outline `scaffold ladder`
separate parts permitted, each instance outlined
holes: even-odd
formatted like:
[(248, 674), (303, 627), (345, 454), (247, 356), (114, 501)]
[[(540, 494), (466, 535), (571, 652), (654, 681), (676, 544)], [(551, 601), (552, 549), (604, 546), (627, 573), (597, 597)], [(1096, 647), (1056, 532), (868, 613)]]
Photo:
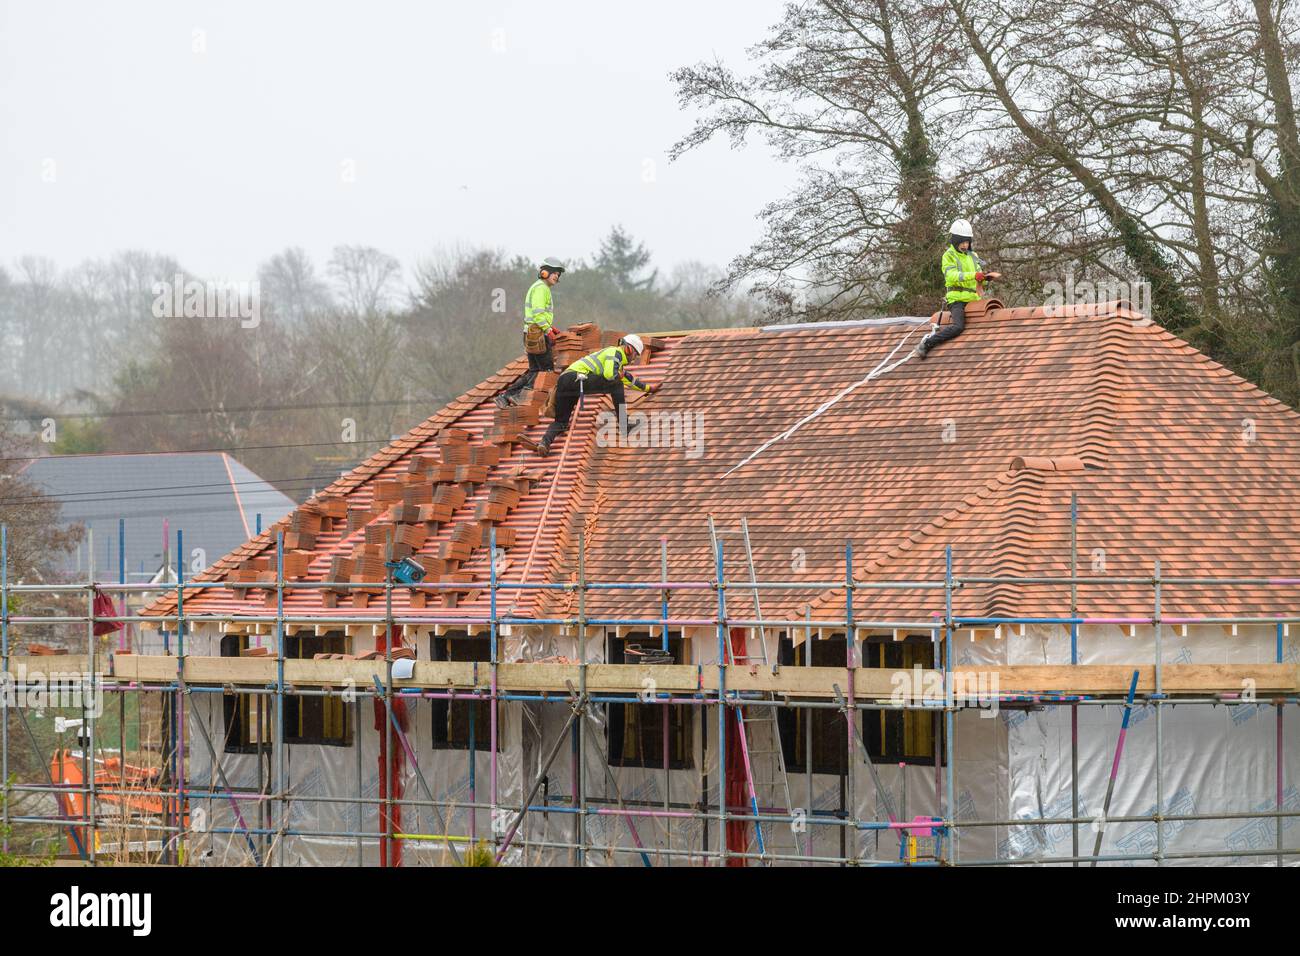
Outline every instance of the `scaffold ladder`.
[[(761, 812), (758, 794), (761, 789), (776, 792), (778, 785), (784, 800), (783, 805), (786, 815), (792, 814), (793, 804), (787, 775), (776, 707), (765, 704), (751, 707), (739, 706), (735, 709), (739, 727), (742, 756), (753, 815), (759, 816)], [(747, 586), (751, 594), (759, 649), (757, 654), (751, 653), (747, 640), (744, 654), (736, 655), (729, 634), (726, 643), (727, 664), (772, 667), (762, 620), (761, 598), (755, 568), (747, 518), (742, 516), (739, 530), (719, 530), (711, 513), (708, 519), (713, 548), (716, 556), (722, 537), (738, 537), (743, 543), (748, 582), (740, 585), (742, 590)], [(755, 831), (759, 854), (765, 866), (770, 866), (767, 837), (770, 832), (761, 821), (755, 821)], [(774, 776), (759, 778), (754, 769), (761, 759), (763, 766), (774, 768)], [(760, 699), (775, 702), (775, 695), (765, 691)], [(724, 548), (723, 563), (724, 585), (726, 576), (726, 554)]]

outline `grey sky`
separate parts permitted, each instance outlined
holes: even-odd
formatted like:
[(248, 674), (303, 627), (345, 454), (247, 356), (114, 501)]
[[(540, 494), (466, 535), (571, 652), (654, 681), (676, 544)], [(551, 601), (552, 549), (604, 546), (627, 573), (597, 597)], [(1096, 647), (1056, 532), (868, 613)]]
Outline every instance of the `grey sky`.
[(646, 241), (661, 266), (693, 258), (721, 265), (758, 236), (757, 210), (786, 191), (796, 171), (773, 160), (761, 143), (739, 152), (720, 141), (669, 165), (665, 152), (692, 122), (677, 106), (668, 70), (717, 55), (734, 66), (780, 15), (781, 0), (721, 3), (499, 2), (62, 2), (0, 2), (0, 179), (0, 262), (28, 252), (48, 256), (64, 267), (130, 247), (171, 254), (196, 273), (240, 280), (285, 245), (301, 245), (320, 263), (336, 243), (366, 243), (387, 250), (408, 266), (439, 248), (488, 245), (537, 256), (586, 254), (614, 221)]

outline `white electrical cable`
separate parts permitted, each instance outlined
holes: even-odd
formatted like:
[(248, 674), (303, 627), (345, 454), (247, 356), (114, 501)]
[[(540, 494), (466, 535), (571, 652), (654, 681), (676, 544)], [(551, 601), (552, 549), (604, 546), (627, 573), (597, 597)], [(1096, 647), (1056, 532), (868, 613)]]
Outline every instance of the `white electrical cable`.
[(902, 358), (891, 363), (891, 359), (916, 331), (926, 326), (917, 326), (908, 332), (886, 357), (863, 379), (848, 386), (788, 429), (764, 443), (747, 457), (721, 476), (724, 479), (753, 460), (778, 441), (788, 438), (804, 425), (818, 417), (856, 389), (900, 366), (914, 356), (915, 352), (910, 352)]

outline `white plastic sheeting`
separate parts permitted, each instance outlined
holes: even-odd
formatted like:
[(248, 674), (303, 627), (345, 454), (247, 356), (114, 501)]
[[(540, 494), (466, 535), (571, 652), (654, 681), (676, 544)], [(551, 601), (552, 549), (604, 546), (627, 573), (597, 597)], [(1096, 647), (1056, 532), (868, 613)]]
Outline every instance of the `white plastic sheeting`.
[[(1282, 715), (1283, 811), (1300, 811), (1296, 774), (1300, 760), (1300, 725), (1294, 705), (1280, 708), (1266, 701), (1231, 704), (1162, 704), (1161, 779), (1164, 815), (1270, 812), (1276, 808), (1279, 709)], [(1155, 853), (1160, 843), (1164, 854), (1229, 853), (1225, 857), (1166, 860), (1166, 865), (1276, 865), (1276, 856), (1241, 854), (1277, 849), (1278, 821), (1271, 818), (1168, 821), (1158, 829), (1154, 822), (1105, 823), (1100, 818), (1124, 708), (1117, 704), (1078, 707), (1080, 816), (1096, 819), (1079, 827), (1080, 853), (1091, 855), (1098, 829), (1103, 830), (1102, 856), (1143, 856)], [(1068, 706), (1030, 712), (1004, 711), (1009, 744), (1012, 818), (1071, 817), (1071, 724)], [(1163, 628), (1162, 659), (1165, 664), (1274, 662), (1278, 653), (1275, 627), (1240, 625), (1235, 637), (1227, 626), (1201, 625), (1187, 628), (1186, 637), (1177, 628)], [(1157, 806), (1156, 765), (1157, 718), (1154, 705), (1133, 708), (1108, 817), (1151, 815)], [(1081, 627), (1079, 664), (1150, 664), (1156, 659), (1153, 629), (1140, 627), (1132, 638), (1125, 627)], [(997, 844), (1000, 859), (1071, 854), (1072, 834), (1068, 824), (1045, 827), (1015, 827)], [(1025, 636), (1005, 640), (1006, 663), (1069, 663), (1069, 628), (1027, 627)], [(1283, 641), (1283, 662), (1300, 661), (1300, 649), (1293, 635)], [(1283, 845), (1296, 845), (1296, 818), (1282, 819)], [(1109, 865), (1155, 865), (1152, 860), (1123, 860)]]
[[(282, 848), (284, 865), (379, 865), (380, 822), (379, 803), (357, 804), (357, 796), (373, 801), (379, 796), (379, 752), (382, 730), (376, 731), (373, 698), (362, 697), (346, 705), (353, 724), (353, 747), (298, 744), (285, 745), (287, 782), (290, 801), (289, 829), (325, 835), (290, 836), (281, 848), (272, 837), (252, 836), (261, 863), (279, 863)], [(407, 739), (418, 760), (418, 769), (406, 759), (400, 800), (426, 800), (417, 771), (431, 792), (448, 829), (443, 830), (432, 807), (402, 806), (401, 831), (410, 834), (470, 833), (470, 754), (466, 751), (433, 748), (431, 701), (405, 697), (408, 720)], [(216, 865), (253, 865), (256, 860), (233, 807), (237, 806), (245, 827), (255, 829), (267, 826), (258, 816), (263, 802), (241, 799), (233, 802), (224, 796), (190, 800), (193, 830), (196, 809), (201, 810), (203, 831), (190, 834), (191, 860)], [(202, 718), (230, 787), (245, 794), (276, 788), (268, 743), (259, 782), (258, 755), (222, 753), (225, 731), (221, 694), (192, 694), (188, 719)], [(499, 704), (498, 802), (517, 807), (520, 800), (520, 704)], [(220, 780), (197, 725), (187, 728), (188, 786), (219, 791)], [(403, 866), (442, 865), (454, 862), (443, 840), (401, 840)], [(490, 799), (490, 752), (485, 748), (474, 752), (475, 803), (487, 804)], [(186, 653), (217, 655), (220, 640), (200, 635), (191, 640)], [(475, 812), (475, 833), (491, 842), (492, 814), (486, 807)], [(420, 657), (428, 658), (428, 639), (418, 641)], [(269, 801), (271, 827), (277, 819), (276, 801)], [(362, 838), (328, 835), (360, 833), (372, 834)], [(394, 733), (393, 749), (403, 750)], [(486, 742), (489, 728), (482, 727), (482, 739)], [(457, 851), (463, 854), (466, 846), (458, 842)], [(273, 713), (273, 697), (266, 698)], [(519, 858), (517, 850), (506, 862)], [(321, 803), (307, 798), (328, 798)]]
[[(960, 822), (1068, 817), (1071, 811), (1071, 707), (1002, 706), (956, 714), (955, 818)], [(1167, 815), (1271, 811), (1275, 805), (1278, 707), (1262, 702), (1236, 705), (1176, 704), (1163, 706), (1163, 807)], [(287, 746), (289, 786), (293, 796), (344, 798), (337, 803), (292, 803), (291, 828), (336, 833), (363, 830), (371, 837), (296, 836), (283, 847), (287, 865), (378, 864), (378, 807), (346, 801), (378, 794), (378, 744), (372, 701), (363, 697), (354, 731), (357, 747)], [(585, 719), (585, 790), (594, 807), (663, 808), (666, 793), (673, 810), (717, 807), (717, 708), (693, 707), (694, 749), (687, 769), (606, 768), (605, 709)], [(613, 846), (671, 849), (682, 856), (647, 856), (652, 865), (699, 865), (705, 845), (716, 853), (720, 836), (716, 822), (603, 813), (584, 816), (587, 865), (643, 865), (646, 858)], [(559, 698), (555, 704), (501, 703), (500, 804), (518, 808), (568, 718), (569, 708)], [(537, 846), (538, 842), (572, 843), (577, 817), (570, 812), (575, 746), (566, 738), (533, 803), (555, 805), (555, 811), (529, 813), (505, 861), (512, 864), (565, 865), (574, 859), (572, 849)], [(1160, 833), (1164, 853), (1227, 853), (1224, 858), (1172, 862), (1273, 866), (1276, 857), (1240, 854), (1276, 848), (1276, 819), (1238, 819), (1165, 822)], [(469, 754), (432, 748), (430, 702), (408, 701), (411, 746), (452, 834), (468, 834)], [(1273, 627), (1242, 625), (1236, 637), (1217, 625), (1191, 627), (1188, 637), (1164, 628), (1164, 663), (1272, 663), (1277, 650)], [(1071, 825), (968, 827), (944, 856), (967, 862), (1071, 855)], [(1101, 810), (1124, 707), (1116, 704), (1078, 706), (1079, 815), (1093, 818)], [(1109, 815), (1150, 815), (1156, 806), (1156, 708), (1134, 708)], [(976, 641), (958, 639), (957, 664), (1062, 664), (1070, 661), (1069, 627), (1033, 625)], [(944, 814), (946, 767), (877, 765), (876, 774), (901, 818)], [(1131, 637), (1125, 627), (1084, 627), (1079, 635), (1079, 664), (1139, 664), (1154, 661), (1154, 640), (1148, 628)], [(194, 834), (192, 858), (229, 865), (253, 862), (244, 836), (210, 831), (238, 827), (229, 799), (218, 797), (190, 802), (205, 810), (208, 834)], [(765, 824), (766, 847), (772, 853), (839, 857), (852, 838), (844, 826)], [(224, 734), (221, 694), (193, 694), (190, 714), (203, 718), (232, 787), (255, 792), (259, 786), (255, 756), (220, 753)], [(790, 773), (787, 781), (796, 814), (842, 812), (846, 789), (841, 777)], [(1105, 825), (1102, 855), (1142, 856), (1157, 850), (1156, 824), (1148, 821)], [(1283, 710), (1284, 810), (1300, 810), (1300, 727), (1294, 705)], [(885, 821), (887, 809), (857, 746), (852, 754), (858, 820)], [(577, 656), (573, 638), (526, 639), (521, 636), (500, 641), (503, 661), (558, 653)], [(858, 857), (864, 861), (898, 861), (900, 836), (888, 830), (858, 830)], [(197, 728), (187, 734), (190, 787), (220, 786)], [(442, 843), (404, 840), (403, 865), (440, 865), (451, 861)], [(441, 833), (432, 809), (403, 807), (404, 832)], [(489, 752), (475, 753), (476, 800), (489, 802)], [(716, 644), (696, 640), (692, 663), (715, 664)], [(404, 799), (424, 799), (414, 768), (407, 763)], [(1096, 830), (1093, 823), (1078, 826), (1080, 852), (1091, 855)], [(760, 804), (779, 808), (786, 801), (781, 787), (759, 792)], [(217, 654), (216, 640), (192, 637), (188, 653)], [(238, 802), (247, 826), (258, 826), (259, 802)], [(477, 834), (489, 837), (494, 822), (485, 808), (475, 816)], [(1284, 643), (1284, 661), (1300, 661), (1300, 648), (1293, 636)], [(588, 639), (588, 660), (603, 660), (603, 641)], [(1296, 845), (1295, 819), (1282, 821), (1284, 841)], [(428, 655), (428, 640), (416, 641), (422, 659)], [(509, 812), (498, 816), (498, 831), (514, 816)]]

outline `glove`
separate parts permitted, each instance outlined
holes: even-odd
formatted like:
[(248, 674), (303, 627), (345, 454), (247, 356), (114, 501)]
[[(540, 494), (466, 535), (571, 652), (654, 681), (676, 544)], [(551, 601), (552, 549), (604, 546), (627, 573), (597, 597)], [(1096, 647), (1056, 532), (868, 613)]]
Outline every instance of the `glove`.
[(554, 342), (559, 335), (553, 327), (545, 332), (548, 342), (554, 343)]
[(585, 383), (587, 377), (587, 373), (583, 372), (577, 372), (577, 380), (581, 383)]
[(982, 271), (977, 271), (975, 274), (975, 279), (980, 282), (986, 281), (986, 274)]

